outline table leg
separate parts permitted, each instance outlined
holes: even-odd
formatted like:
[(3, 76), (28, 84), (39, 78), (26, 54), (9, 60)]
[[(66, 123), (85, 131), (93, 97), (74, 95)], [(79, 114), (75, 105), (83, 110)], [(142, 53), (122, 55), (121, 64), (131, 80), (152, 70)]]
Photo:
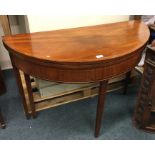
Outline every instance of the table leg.
[(3, 117), (1, 113), (1, 108), (0, 111), (0, 127), (3, 129), (6, 127)]
[(1, 68), (0, 69), (0, 94), (2, 94), (6, 92), (6, 86), (5, 85), (3, 76)]
[(130, 71), (126, 73), (125, 82), (124, 83), (124, 87), (123, 94), (126, 95), (127, 93), (128, 86), (130, 81), (131, 73), (131, 71)]
[(33, 91), (32, 90), (30, 76), (29, 75), (24, 73), (25, 80), (28, 93), (28, 96), (29, 100), (32, 113), (32, 117), (35, 118), (36, 116), (35, 103), (34, 105)]
[(22, 97), (23, 103), (22, 101), (24, 109), (26, 117), (28, 120), (30, 118), (30, 114), (29, 114), (27, 105), (24, 92), (21, 79), (20, 74), (18, 69), (13, 65), (13, 69), (15, 74), (17, 83), (19, 90), (20, 93)]
[(106, 92), (106, 88), (107, 88), (108, 81), (102, 81), (100, 82), (99, 91), (98, 102), (97, 106), (96, 117), (95, 132), (95, 137), (98, 137), (99, 135), (99, 133), (101, 125), (102, 116), (104, 108), (104, 104)]

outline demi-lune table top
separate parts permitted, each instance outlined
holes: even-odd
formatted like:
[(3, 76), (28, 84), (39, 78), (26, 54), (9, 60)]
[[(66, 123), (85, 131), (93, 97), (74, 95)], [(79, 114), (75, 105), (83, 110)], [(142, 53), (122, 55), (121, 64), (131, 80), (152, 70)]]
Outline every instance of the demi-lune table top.
[(29, 75), (46, 80), (60, 82), (91, 82), (100, 81), (114, 77), (127, 72), (134, 68), (137, 64), (141, 57), (141, 54), (146, 45), (149, 38), (150, 33), (148, 28), (143, 22), (134, 20), (132, 21), (120, 22), (116, 23), (106, 24), (76, 28), (58, 30), (25, 34), (20, 34), (8, 36), (3, 36), (3, 41), (4, 45), (9, 52), (11, 57), (12, 62), (16, 67), (24, 72)]
[(103, 61), (123, 56), (132, 52), (140, 48), (145, 44), (149, 37), (149, 31), (146, 25), (142, 22), (133, 20), (133, 21), (124, 22), (120, 22), (116, 23), (91, 26), (76, 28), (58, 30), (42, 32), (24, 34), (20, 34), (9, 36), (3, 37), (3, 41), (5, 45), (15, 52), (19, 54), (27, 56), (33, 58), (45, 61), (47, 60), (52, 62), (63, 63), (86, 63), (99, 61)]

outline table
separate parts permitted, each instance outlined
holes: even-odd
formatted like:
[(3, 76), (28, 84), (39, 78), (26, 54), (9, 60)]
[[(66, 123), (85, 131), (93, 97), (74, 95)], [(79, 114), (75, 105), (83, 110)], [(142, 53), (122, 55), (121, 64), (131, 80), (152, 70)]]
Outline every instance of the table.
[(19, 73), (19, 69), (23, 71), (26, 82), (30, 105), (32, 110), (32, 116), (35, 117), (36, 115), (35, 106), (33, 98), (32, 90), (31, 86), (30, 75), (45, 80), (67, 83), (100, 82), (99, 93), (99, 97), (97, 107), (96, 117), (95, 134), (96, 138), (99, 134), (101, 124), (101, 120), (103, 112), (106, 89), (108, 83), (108, 79), (126, 73), (130, 71), (136, 66), (139, 61), (141, 57), (142, 52), (145, 47), (150, 35), (148, 27), (142, 22), (133, 20), (133, 21), (122, 22), (83, 27), (50, 31), (40, 32), (25, 34), (21, 34), (3, 37), (3, 43), (6, 48), (9, 52), (19, 88), (21, 95), (23, 99), (23, 104), (27, 118), (29, 116), (26, 104), (25, 99), (24, 93)]

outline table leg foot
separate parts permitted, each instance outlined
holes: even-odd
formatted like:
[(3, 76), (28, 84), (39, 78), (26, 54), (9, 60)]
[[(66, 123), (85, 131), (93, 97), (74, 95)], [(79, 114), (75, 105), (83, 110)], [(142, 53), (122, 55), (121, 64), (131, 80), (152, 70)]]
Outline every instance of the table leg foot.
[(37, 118), (37, 114), (35, 113), (36, 114), (28, 113), (30, 114), (25, 114), (26, 119), (28, 120), (32, 118), (34, 119)]
[(35, 113), (33, 114), (32, 115), (33, 120), (34, 119), (37, 118), (37, 114)]
[(26, 119), (28, 120), (32, 117), (31, 116), (30, 114), (25, 114)]
[(108, 81), (102, 81), (100, 82), (99, 91), (98, 102), (97, 106), (96, 117), (95, 132), (95, 134), (94, 134), (96, 138), (99, 136), (99, 135), (101, 124), (102, 117), (104, 108), (104, 104), (106, 92), (106, 88), (107, 88)]
[(1, 123), (1, 128), (4, 129), (6, 128), (6, 126), (4, 122), (2, 125)]
[(1, 113), (1, 109), (0, 111), (0, 127), (3, 129), (7, 128), (6, 127), (3, 117)]

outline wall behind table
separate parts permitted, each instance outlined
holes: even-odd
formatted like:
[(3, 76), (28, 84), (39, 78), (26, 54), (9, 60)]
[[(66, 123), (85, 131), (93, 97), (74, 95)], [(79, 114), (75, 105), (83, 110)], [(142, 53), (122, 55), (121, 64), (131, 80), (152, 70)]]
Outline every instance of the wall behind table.
[(125, 21), (129, 20), (129, 16), (127, 15), (122, 15), (98, 16), (51, 16), (53, 15), (44, 16), (28, 15), (27, 17), (29, 25), (30, 32), (45, 31), (50, 30), (54, 30), (68, 28), (80, 27), (82, 26), (95, 25), (107, 23), (112, 23), (121, 21)]

